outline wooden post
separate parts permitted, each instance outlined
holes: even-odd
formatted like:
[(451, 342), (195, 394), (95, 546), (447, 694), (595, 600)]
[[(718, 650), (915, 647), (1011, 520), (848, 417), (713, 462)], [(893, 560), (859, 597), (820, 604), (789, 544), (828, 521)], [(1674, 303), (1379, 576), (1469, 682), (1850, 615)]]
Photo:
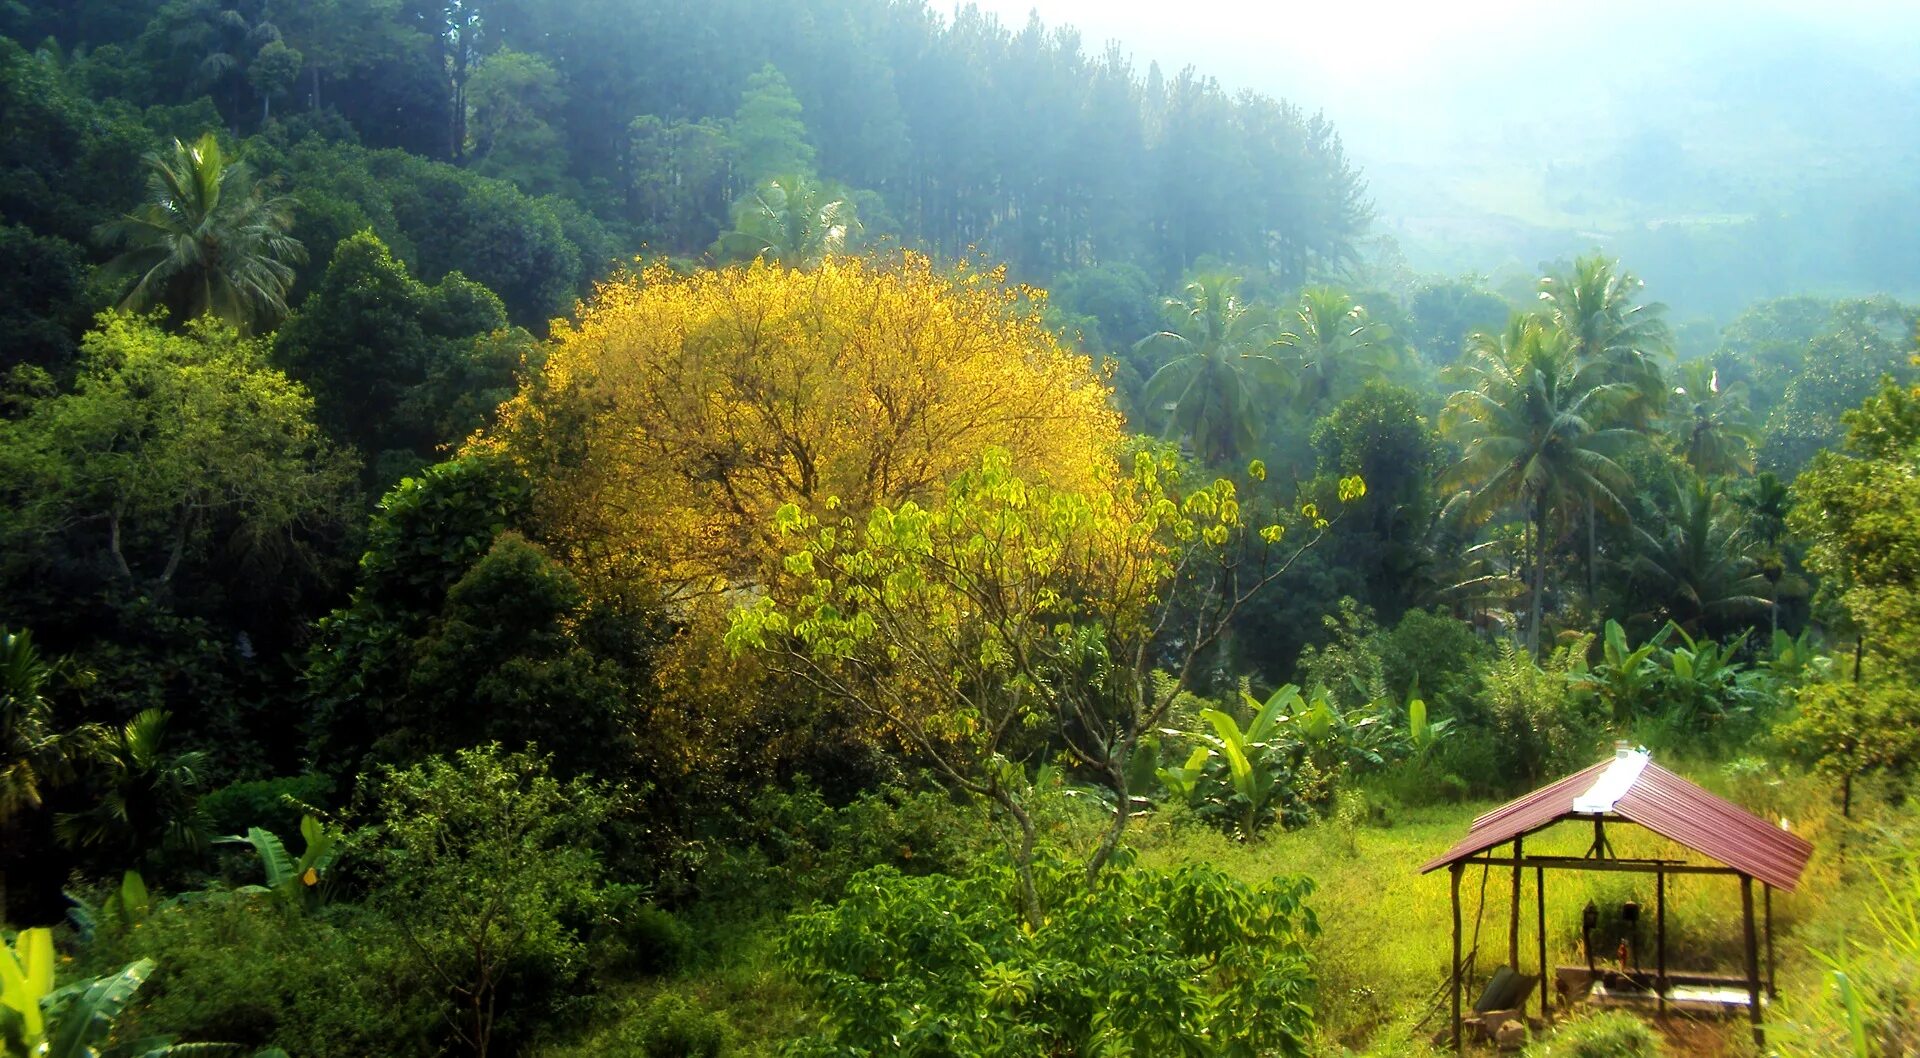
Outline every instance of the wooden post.
[(1665, 1016), (1668, 988), (1666, 972), (1665, 887), (1665, 872), (1656, 872), (1656, 982), (1657, 1008), (1660, 1015)]
[(1551, 974), (1548, 962), (1544, 896), (1544, 868), (1536, 866), (1537, 926), (1538, 952), (1541, 974), (1539, 987), (1542, 1017), (1543, 1021), (1549, 1019)]
[(1450, 866), (1451, 888), (1452, 928), (1451, 1001), (1453, 1045), (1456, 1054), (1464, 1054), (1461, 969), (1462, 955), (1460, 888), (1464, 865), (1457, 862)]
[(1508, 965), (1516, 974), (1520, 972), (1520, 911), (1523, 882), (1523, 876), (1521, 863), (1523, 856), (1523, 838), (1517, 837), (1513, 841), (1514, 853), (1514, 862), (1511, 875), (1512, 886), (1509, 923), (1509, 952)]
[(1775, 961), (1773, 940), (1772, 889), (1770, 885), (1764, 885), (1763, 892), (1765, 923), (1767, 989), (1769, 997), (1776, 1000), (1778, 996), (1775, 978)]
[(1764, 1031), (1762, 1027), (1761, 989), (1751, 876), (1741, 874), (1744, 929), (1746, 949), (1746, 968), (1753, 1038), (1757, 1046), (1764, 1048)]

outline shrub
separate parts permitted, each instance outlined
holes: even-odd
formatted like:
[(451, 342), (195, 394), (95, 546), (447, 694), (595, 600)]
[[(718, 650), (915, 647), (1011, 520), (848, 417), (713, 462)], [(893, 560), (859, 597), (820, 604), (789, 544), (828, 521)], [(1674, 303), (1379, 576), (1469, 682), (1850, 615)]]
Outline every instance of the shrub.
[(1037, 924), (1026, 921), (1011, 867), (990, 865), (962, 878), (939, 875), (911, 879), (885, 867), (855, 878), (841, 904), (795, 917), (780, 946), (788, 965), (826, 1011), (827, 1035), (798, 1044), (797, 1053), (846, 1055), (1025, 1055), (1055, 1053), (1305, 1054), (1313, 1030), (1307, 942), (1319, 929), (1304, 901), (1312, 886), (1305, 878), (1280, 877), (1255, 887), (1208, 866), (1191, 865), (1168, 871), (1113, 867), (1089, 887), (1077, 866), (1046, 858), (1035, 866), (1046, 914)]
[(613, 909), (594, 938), (591, 957), (601, 973), (659, 975), (670, 974), (682, 968), (694, 951), (695, 939), (693, 929), (672, 913), (636, 899)]
[(1654, 1031), (1635, 1015), (1615, 1012), (1596, 1015), (1566, 1024), (1526, 1051), (1527, 1058), (1659, 1058), (1664, 1052)]
[(716, 1058), (726, 1051), (731, 1033), (724, 1014), (703, 1009), (684, 997), (673, 993), (664, 993), (656, 996), (629, 1021), (618, 1038), (615, 1055), (631, 1055), (635, 1058)]
[(412, 985), (415, 976), (401, 937), (377, 917), (337, 907), (321, 919), (285, 915), (275, 902), (223, 896), (193, 901), (172, 901), (156, 909), (133, 930), (101, 934), (98, 942), (85, 950), (82, 959), (88, 973), (149, 957), (159, 966), (128, 1015), (127, 1036), (174, 1035), (223, 1040), (249, 1048), (277, 1046), (302, 1058), (357, 1058), (372, 1054), (404, 1058), (424, 1058), (441, 1052), (442, 1022), (437, 1008)]
[(1590, 764), (1605, 735), (1603, 708), (1594, 696), (1577, 693), (1568, 678), (1588, 650), (1585, 638), (1554, 651), (1539, 665), (1509, 644), (1503, 644), (1486, 677), (1486, 700), (1492, 719), (1499, 777), (1509, 786), (1527, 786)]
[(308, 774), (232, 783), (208, 794), (199, 803), (206, 816), (210, 832), (219, 836), (243, 834), (251, 827), (259, 826), (285, 839), (298, 835), (301, 817), (311, 809), (325, 807), (333, 791), (332, 781), (325, 775)]

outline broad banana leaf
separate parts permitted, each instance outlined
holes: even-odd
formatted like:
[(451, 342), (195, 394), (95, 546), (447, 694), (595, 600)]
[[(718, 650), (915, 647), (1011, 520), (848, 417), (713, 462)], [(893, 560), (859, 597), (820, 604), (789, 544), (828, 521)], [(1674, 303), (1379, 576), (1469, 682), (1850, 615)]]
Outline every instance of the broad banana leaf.
[(259, 827), (251, 827), (245, 836), (230, 836), (219, 839), (219, 844), (250, 844), (259, 855), (269, 888), (276, 888), (297, 876), (297, 871), (280, 838), (271, 832)]
[(24, 1039), (31, 1041), (39, 1038), (44, 1029), (42, 1000), (51, 990), (53, 978), (53, 952), (51, 932), (44, 928), (33, 928), (20, 931), (11, 950), (0, 945), (0, 1004), (17, 1014)]
[(1233, 783), (1237, 791), (1250, 799), (1254, 797), (1251, 764), (1245, 752), (1245, 739), (1233, 718), (1218, 710), (1206, 709), (1200, 714), (1212, 725), (1219, 736), (1219, 743), (1222, 754), (1227, 760)]
[(46, 1008), (51, 1017), (44, 1054), (45, 1058), (97, 1058), (102, 1044), (109, 1039), (114, 1024), (154, 968), (152, 960), (142, 959), (113, 974), (63, 987), (47, 997)]

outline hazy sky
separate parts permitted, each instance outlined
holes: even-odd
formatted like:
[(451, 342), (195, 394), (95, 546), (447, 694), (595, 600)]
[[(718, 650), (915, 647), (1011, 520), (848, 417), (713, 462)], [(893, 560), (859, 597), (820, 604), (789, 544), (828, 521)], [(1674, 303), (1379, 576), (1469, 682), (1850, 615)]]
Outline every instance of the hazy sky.
[[(1912, 79), (1920, 36), (1920, 3), (1913, 0), (1614, 0), (1605, 4), (1552, 0), (1108, 0), (979, 0), (979, 6), (1017, 27), (1035, 10), (1046, 24), (1078, 26), (1090, 52), (1115, 39), (1140, 62), (1156, 60), (1169, 70), (1191, 63), (1232, 89), (1251, 88), (1329, 111), (1361, 159), (1397, 150), (1387, 138), (1416, 137), (1466, 117), (1483, 119), (1494, 104), (1521, 121), (1618, 109), (1624, 99), (1643, 100), (1702, 60), (1749, 53), (1815, 56), (1797, 73), (1820, 77), (1818, 54), (1835, 52), (1896, 79)], [(1596, 77), (1572, 76), (1593, 69)]]

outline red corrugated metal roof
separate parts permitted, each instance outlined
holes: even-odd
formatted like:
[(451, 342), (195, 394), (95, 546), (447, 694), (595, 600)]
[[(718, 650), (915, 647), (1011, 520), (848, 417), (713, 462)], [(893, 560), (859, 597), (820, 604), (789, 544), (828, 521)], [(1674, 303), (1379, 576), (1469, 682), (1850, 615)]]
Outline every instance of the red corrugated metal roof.
[[(1781, 890), (1794, 890), (1812, 852), (1811, 844), (1649, 761), (1616, 801), (1607, 817), (1635, 823)], [(1476, 819), (1461, 842), (1420, 869), (1425, 873), (1547, 827), (1574, 814), (1574, 800), (1589, 789), (1614, 761), (1607, 760), (1522, 797)]]

